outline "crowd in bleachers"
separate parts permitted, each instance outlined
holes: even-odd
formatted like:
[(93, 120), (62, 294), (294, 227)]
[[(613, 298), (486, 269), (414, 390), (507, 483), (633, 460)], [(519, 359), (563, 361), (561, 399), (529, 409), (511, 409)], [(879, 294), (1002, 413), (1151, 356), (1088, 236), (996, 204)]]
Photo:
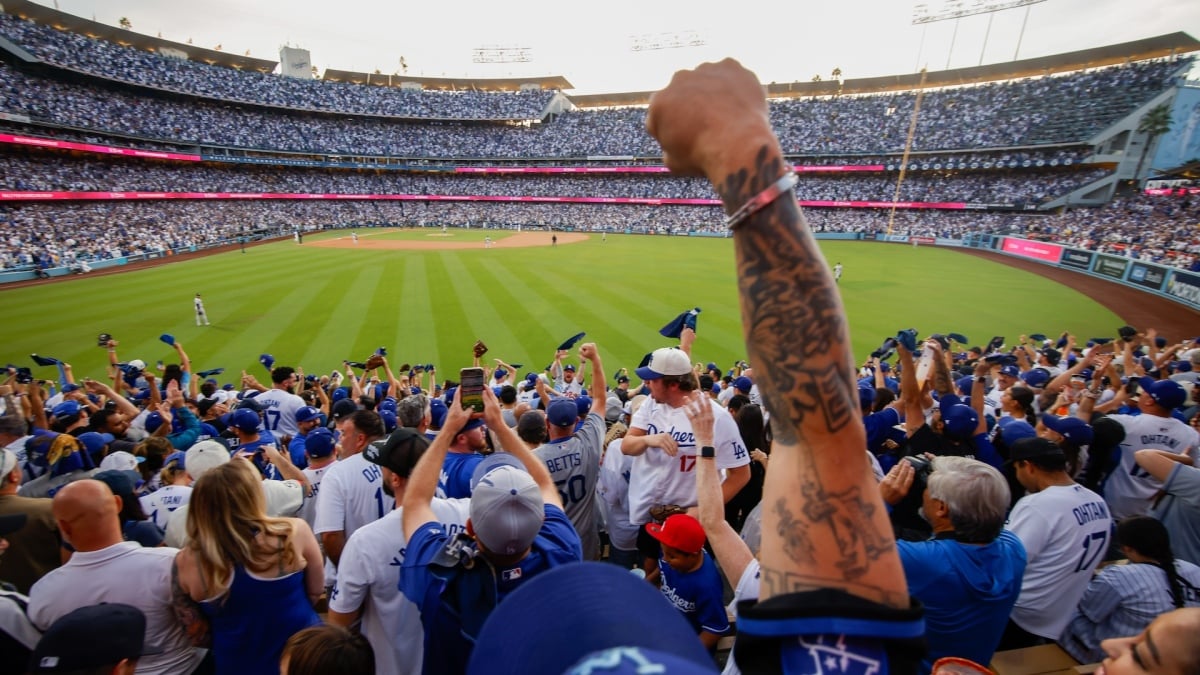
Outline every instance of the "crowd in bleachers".
[[(55, 124), (194, 144), (295, 151), (421, 157), (511, 157), (657, 156), (659, 149), (644, 129), (645, 111), (640, 108), (571, 111), (532, 126), (442, 123), (433, 134), (427, 124), (367, 118), (339, 118), (233, 106), (217, 101), (180, 101), (140, 96), (103, 87), (64, 83), (39, 77), (0, 66), (0, 96), (5, 112), (27, 115)], [(921, 151), (1078, 142), (1121, 118), (1167, 86), (1168, 75), (1185, 66), (1183, 62), (1156, 61), (1033, 80), (936, 91), (926, 94), (912, 149)], [(787, 153), (897, 153), (904, 148), (914, 93), (881, 95), (778, 101), (771, 108), (771, 118)]]
[[(244, 201), (200, 200), (181, 202), (159, 200), (148, 210), (145, 202), (12, 203), (0, 209), (0, 269), (59, 266), (63, 261), (108, 259), (231, 241), (246, 232), (266, 231), (276, 233), (327, 228), (388, 226), (544, 229), (649, 234), (724, 233), (724, 213), (720, 207), (541, 203), (390, 201)], [(813, 230), (819, 233), (847, 232), (961, 239), (969, 235), (983, 233), (1041, 238), (1090, 250), (1105, 251), (1187, 269), (1200, 266), (1200, 236), (1194, 224), (1198, 218), (1193, 204), (1171, 197), (1142, 197), (1099, 208), (1077, 208), (1062, 216), (1012, 212), (906, 209), (809, 208), (804, 211)], [(1164, 211), (1177, 214), (1164, 220)], [(1129, 201), (1143, 208), (1128, 208)]]
[[(310, 169), (180, 163), (154, 163), (105, 159), (70, 159), (59, 155), (14, 153), (0, 154), (9, 170), (0, 179), (0, 189), (19, 191), (109, 191), (376, 194), (697, 199), (714, 199), (716, 195), (705, 181), (661, 175), (456, 175)], [(1010, 170), (995, 172), (911, 172), (905, 177), (897, 200), (901, 201), (1040, 204), (1106, 176), (1106, 170), (1078, 168), (1058, 171)], [(896, 172), (866, 173), (808, 175), (797, 190), (801, 200), (891, 201), (895, 195)]]
[(108, 79), (189, 94), (205, 98), (306, 110), (414, 118), (502, 119), (531, 119), (540, 117), (556, 91), (499, 92), (403, 90), (397, 87), (368, 86), (319, 80), (290, 78), (248, 70), (242, 71), (192, 60), (174, 58), (19, 19), (4, 12), (0, 17), (0, 34), (48, 63)]

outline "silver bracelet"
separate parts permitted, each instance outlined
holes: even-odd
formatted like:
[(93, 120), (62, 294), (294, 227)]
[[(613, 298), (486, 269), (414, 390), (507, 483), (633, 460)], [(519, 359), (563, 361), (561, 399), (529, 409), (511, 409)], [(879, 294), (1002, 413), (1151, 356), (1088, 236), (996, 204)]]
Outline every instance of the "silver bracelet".
[(798, 182), (798, 176), (794, 173), (789, 171), (771, 185), (753, 197), (726, 219), (725, 225), (733, 231), (752, 215), (766, 206), (783, 194), (791, 190)]

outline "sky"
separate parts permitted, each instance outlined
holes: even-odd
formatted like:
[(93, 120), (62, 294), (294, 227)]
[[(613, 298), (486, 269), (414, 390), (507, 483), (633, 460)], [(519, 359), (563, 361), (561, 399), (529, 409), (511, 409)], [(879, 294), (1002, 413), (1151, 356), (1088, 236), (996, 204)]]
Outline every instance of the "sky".
[[(817, 73), (827, 80), (836, 67), (846, 79), (917, 72), (922, 66), (935, 70), (1011, 61), (1018, 52), (1021, 58), (1043, 56), (1183, 31), (1200, 40), (1200, 2), (1190, 0), (1048, 0), (1023, 8), (918, 26), (911, 25), (913, 2), (902, 0), (836, 0), (831, 2), (754, 0), (719, 3), (708, 0), (615, 0), (514, 5), (488, 0), (460, 0), (456, 2), (267, 0), (57, 0), (59, 10), (113, 25), (128, 17), (134, 31), (207, 47), (221, 46), (228, 52), (275, 60), (283, 44), (309, 49), (315, 67), (368, 72), (398, 73), (403, 56), (410, 75), (492, 77), (563, 75), (573, 84), (575, 94), (654, 90), (666, 85), (674, 71), (732, 55), (758, 74), (762, 83), (808, 81)], [(528, 63), (474, 64), (472, 50), (482, 47), (525, 47), (532, 58)], [(669, 42), (681, 36), (697, 36), (703, 45), (661, 50), (632, 50), (635, 42)], [(54, 7), (56, 0), (35, 0)]]

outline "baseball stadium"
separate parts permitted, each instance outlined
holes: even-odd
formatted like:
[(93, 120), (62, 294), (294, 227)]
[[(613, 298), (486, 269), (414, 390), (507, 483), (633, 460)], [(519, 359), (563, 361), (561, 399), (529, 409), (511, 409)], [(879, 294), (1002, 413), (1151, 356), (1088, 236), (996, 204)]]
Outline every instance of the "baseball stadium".
[[(827, 518), (841, 569), (863, 571), (898, 548), (911, 595), (926, 607), (919, 655), (885, 635), (887, 657), (897, 672), (1057, 673), (1139, 654), (1110, 640), (1199, 624), (1200, 546), (1192, 463), (1200, 446), (1200, 82), (1193, 78), (1200, 41), (1182, 31), (1042, 55), (861, 77), (808, 75), (763, 84), (723, 62), (722, 83), (694, 103), (724, 115), (737, 84), (759, 84), (784, 180), (736, 199), (727, 185), (668, 168), (652, 90), (581, 93), (567, 75), (429, 76), (324, 68), (303, 47), (282, 46), (277, 60), (192, 45), (25, 0), (9, 0), (0, 11), (0, 316), (5, 317), (0, 513), (1, 579), (15, 587), (28, 632), (0, 631), (23, 660), (13, 672), (197, 672), (559, 673), (660, 657), (683, 672), (836, 672), (880, 659), (829, 637), (848, 633), (821, 623), (798, 671), (768, 663), (767, 612), (740, 622), (732, 603), (752, 599), (776, 594), (779, 549), (803, 570), (828, 556), (813, 549)], [(805, 482), (792, 483), (768, 515), (769, 458), (803, 454), (816, 417), (839, 429), (835, 390), (844, 384), (862, 410), (841, 412), (864, 438), (873, 474), (857, 515), (824, 513)], [(507, 641), (498, 634), (566, 586), (595, 585), (595, 615), (542, 628), (597, 636), (538, 655), (528, 627)], [(181, 553), (107, 562), (105, 576), (137, 575), (176, 604), (152, 609), (129, 593), (75, 592), (84, 558), (120, 546)], [(776, 267), (812, 275), (755, 297), (751, 254), (774, 214), (796, 201), (803, 224), (778, 229), (780, 260), (791, 247), (813, 254)], [(531, 493), (537, 520), (519, 558), (500, 554), (485, 509), (517, 509), (479, 484), (489, 480)], [(1046, 0), (917, 5), (913, 26), (989, 16)], [(1074, 512), (1043, 527), (1092, 527), (1068, 553), (1026, 536), (1034, 508)], [(1006, 494), (995, 531), (980, 541), (963, 534), (993, 488)], [(634, 575), (551, 570), (539, 586), (520, 579), (579, 558), (631, 567)], [(694, 48), (703, 38), (683, 32), (634, 36), (634, 51)], [(250, 458), (267, 499), (238, 498), (233, 458)], [(984, 576), (952, 582), (959, 553), (908, 546), (964, 546)], [(113, 634), (80, 640), (69, 617), (89, 610)], [(475, 63), (527, 62), (527, 50), (484, 45)], [(673, 625), (670, 648), (638, 642), (652, 618)], [(229, 537), (218, 524), (244, 506), (252, 534)], [(1067, 484), (1096, 499), (1070, 508), (1046, 500)], [(1096, 616), (1141, 595), (1167, 600), (1110, 618)], [(823, 329), (806, 309), (827, 293), (836, 317)], [(437, 450), (448, 453), (435, 489), (420, 482)], [(790, 494), (805, 494), (809, 530), (786, 510)], [(487, 583), (491, 601), (437, 596)], [(413, 561), (434, 547), (439, 523), (447, 552), (426, 567)], [(1191, 643), (1171, 647), (1172, 664), (1200, 664)], [(713, 446), (721, 479), (692, 468)], [(828, 358), (837, 377), (798, 384)], [(856, 581), (835, 588), (885, 605)], [(715, 422), (693, 408), (706, 397), (721, 414)], [(881, 548), (865, 533), (891, 519)], [(174, 486), (193, 507), (165, 506)], [(99, 603), (131, 604), (143, 622)], [(468, 393), (483, 415), (458, 415)], [(1162, 468), (1146, 451), (1184, 459)], [(945, 580), (920, 588), (913, 571)], [(511, 464), (471, 476), (505, 454)], [(797, 303), (791, 316), (761, 311)], [(461, 631), (446, 636), (447, 611)]]

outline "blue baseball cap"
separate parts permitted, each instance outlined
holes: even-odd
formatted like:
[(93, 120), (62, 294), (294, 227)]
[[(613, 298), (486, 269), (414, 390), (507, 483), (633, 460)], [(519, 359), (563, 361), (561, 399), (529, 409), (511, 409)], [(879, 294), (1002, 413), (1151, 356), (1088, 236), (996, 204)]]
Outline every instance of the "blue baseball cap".
[(311, 406), (305, 406), (298, 409), (295, 414), (295, 421), (299, 423), (311, 421), (320, 418), (322, 414), (318, 408)]
[(582, 417), (586, 416), (589, 412), (593, 402), (592, 398), (586, 395), (581, 395), (575, 399), (578, 416)]
[(95, 432), (86, 432), (79, 435), (77, 439), (86, 451), (94, 460), (98, 460), (97, 454), (107, 445), (113, 442), (115, 438), (112, 434)]
[(429, 425), (436, 429), (441, 429), (448, 412), (448, 408), (445, 402), (438, 398), (430, 399), (430, 414), (431, 420)]
[(753, 381), (748, 377), (744, 376), (740, 376), (733, 381), (733, 387), (739, 391), (749, 393), (753, 386)]
[(52, 416), (59, 418), (63, 418), (81, 414), (83, 407), (77, 402), (73, 400), (68, 400), (60, 403), (52, 408)]
[(307, 455), (314, 458), (321, 458), (329, 456), (334, 452), (335, 446), (335, 440), (333, 432), (324, 427), (318, 427), (305, 436), (304, 448)]
[(147, 432), (153, 434), (164, 422), (163, 416), (157, 411), (153, 411), (147, 415), (144, 421), (144, 427)]
[(547, 407), (546, 414), (548, 419), (552, 425), (559, 427), (566, 427), (574, 425), (578, 418), (578, 408), (576, 402), (571, 399), (563, 397), (552, 400)]
[(939, 400), (939, 407), (943, 424), (943, 435), (954, 440), (968, 440), (973, 436), (978, 425), (979, 419), (978, 413), (968, 405), (962, 404), (960, 399), (953, 395), (946, 395)]
[(244, 432), (245, 433), (250, 433), (257, 430), (261, 420), (257, 412), (247, 409), (240, 409), (233, 412), (230, 417), (229, 426)]
[[(581, 562), (552, 568), (527, 581), (505, 598), (484, 622), (468, 664), (467, 675), (522, 675), (532, 671), (550, 673), (625, 673), (702, 674), (719, 672), (684, 616), (654, 587), (617, 566), (598, 562)], [(559, 611), (563, 597), (575, 598), (572, 612)], [(571, 640), (541, 640), (549, 632), (572, 636)], [(604, 589), (599, 593), (579, 593), (586, 588)]]
[(1006, 446), (1024, 438), (1031, 438), (1036, 436), (1036, 431), (1033, 426), (1026, 421), (1015, 417), (1005, 416), (999, 419), (997, 423), (1001, 434), (1000, 438)]
[(1091, 426), (1079, 418), (1066, 416), (1061, 417), (1049, 414), (1042, 414), (1041, 421), (1043, 425), (1059, 434), (1073, 445), (1078, 447), (1091, 444), (1093, 433)]
[(1020, 372), (1017, 366), (1012, 364), (1008, 364), (1001, 367), (999, 374), (1003, 376), (1006, 376), (1015, 378), (1020, 376)]
[(378, 414), (383, 422), (385, 428), (385, 432), (389, 434), (396, 429), (398, 421), (396, 413), (390, 410), (379, 410)]
[(1049, 371), (1043, 368), (1035, 368), (1020, 375), (1021, 380), (1025, 382), (1025, 384), (1031, 388), (1044, 388), (1049, 382), (1051, 378)]
[(1178, 382), (1171, 380), (1156, 380), (1150, 377), (1142, 377), (1139, 381), (1140, 387), (1160, 406), (1168, 410), (1173, 410), (1183, 404), (1187, 398), (1187, 392)]

